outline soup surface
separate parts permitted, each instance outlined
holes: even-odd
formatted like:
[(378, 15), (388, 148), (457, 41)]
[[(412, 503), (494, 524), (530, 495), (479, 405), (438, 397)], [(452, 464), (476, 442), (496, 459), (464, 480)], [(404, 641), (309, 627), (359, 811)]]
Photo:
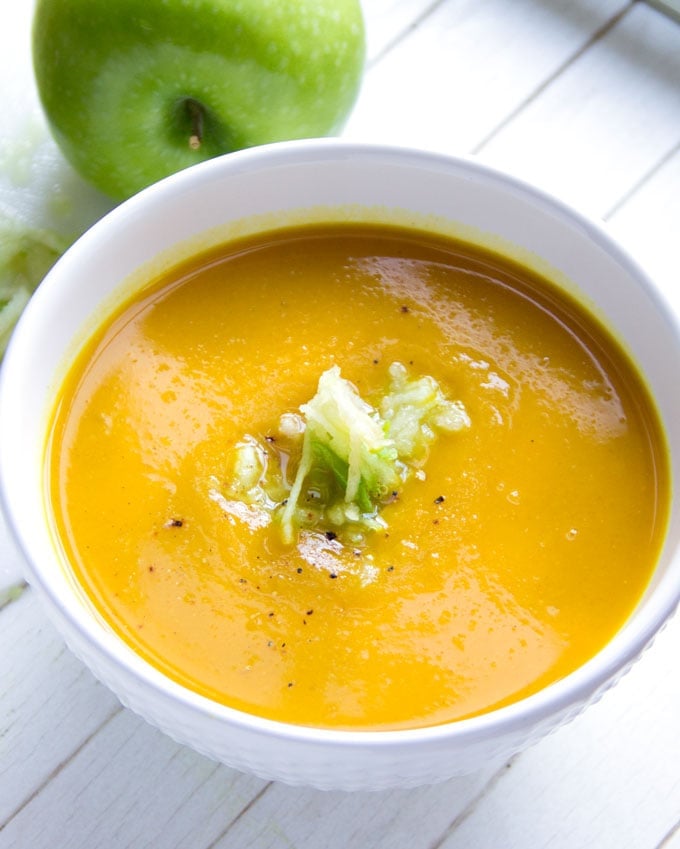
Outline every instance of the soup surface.
[[(105, 620), (135, 651), (174, 680), (215, 700), (265, 717), (331, 728), (390, 729), (431, 725), (474, 715), (517, 700), (568, 674), (595, 654), (625, 622), (651, 578), (669, 508), (665, 445), (652, 405), (634, 370), (601, 328), (547, 283), (517, 265), (475, 247), (396, 229), (328, 225), (272, 233), (224, 247), (185, 263), (155, 282), (104, 325), (81, 353), (60, 391), (47, 452), (49, 495), (57, 534), (76, 576)], [(273, 446), (283, 413), (294, 413), (314, 395), (321, 374), (335, 364), (370, 404), (385, 394), (393, 362), (400, 362), (415, 376), (433, 376), (448, 398), (462, 401), (471, 426), (456, 433), (438, 433), (418, 470), (380, 511), (382, 526), (350, 543), (323, 528), (297, 530), (292, 540), (283, 540), (275, 523), (227, 494), (234, 449), (246, 439)], [(295, 469), (282, 470), (289, 485)]]

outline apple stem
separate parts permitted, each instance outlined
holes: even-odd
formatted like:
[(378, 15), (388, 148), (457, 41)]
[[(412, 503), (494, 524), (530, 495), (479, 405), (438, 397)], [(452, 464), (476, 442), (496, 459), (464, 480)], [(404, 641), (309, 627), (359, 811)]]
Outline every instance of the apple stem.
[(192, 98), (187, 98), (185, 101), (186, 110), (191, 122), (192, 133), (189, 139), (189, 147), (193, 150), (198, 150), (201, 146), (203, 137), (204, 121), (204, 112), (200, 103)]

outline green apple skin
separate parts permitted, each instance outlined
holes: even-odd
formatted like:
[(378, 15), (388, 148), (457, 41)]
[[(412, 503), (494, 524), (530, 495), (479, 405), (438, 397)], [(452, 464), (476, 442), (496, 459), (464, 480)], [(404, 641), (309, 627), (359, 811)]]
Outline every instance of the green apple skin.
[(70, 163), (95, 186), (114, 199), (122, 199), (169, 174), (216, 155), (274, 141), (337, 134), (350, 112), (360, 88), (365, 52), (364, 24), (359, 0), (38, 0), (33, 25), (33, 60), (38, 91), (55, 140)]

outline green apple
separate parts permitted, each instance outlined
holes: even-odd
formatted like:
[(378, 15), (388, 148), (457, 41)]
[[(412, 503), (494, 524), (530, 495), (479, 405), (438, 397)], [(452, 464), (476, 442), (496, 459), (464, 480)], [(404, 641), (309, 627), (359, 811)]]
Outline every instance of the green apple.
[(173, 172), (216, 155), (268, 142), (338, 133), (354, 104), (360, 85), (364, 59), (364, 25), (359, 0), (37, 0), (33, 33), (33, 59), (38, 89), (52, 132), (64, 155), (84, 177), (109, 196), (120, 199)]

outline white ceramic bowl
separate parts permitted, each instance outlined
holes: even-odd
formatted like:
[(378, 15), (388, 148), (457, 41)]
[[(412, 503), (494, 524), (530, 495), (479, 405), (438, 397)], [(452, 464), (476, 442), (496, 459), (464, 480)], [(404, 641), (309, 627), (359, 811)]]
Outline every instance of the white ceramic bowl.
[(673, 481), (680, 480), (680, 336), (672, 315), (644, 274), (601, 228), (540, 191), (473, 161), (411, 151), (325, 140), (288, 143), (244, 151), (189, 169), (152, 187), (117, 208), (82, 237), (50, 272), (27, 308), (5, 357), (0, 388), (0, 476), (8, 521), (27, 559), (27, 574), (70, 647), (125, 704), (177, 740), (231, 766), (268, 778), (323, 788), (374, 789), (434, 782), (474, 771), (486, 763), (501, 762), (579, 713), (627, 670), (671, 614), (680, 599), (680, 515), (675, 498), (666, 541), (652, 584), (628, 623), (596, 657), (568, 677), (515, 704), (475, 718), (420, 730), (376, 732), (329, 731), (289, 725), (255, 717), (214, 703), (174, 683), (134, 654), (92, 611), (58, 553), (46, 520), (44, 453), (48, 417), (68, 360), (102, 313), (103, 306), (143, 280), (147, 269), (157, 270), (196, 250), (235, 236), (283, 224), (337, 217), (417, 225), (500, 248), (553, 277), (603, 319), (638, 364), (657, 402), (669, 444)]

